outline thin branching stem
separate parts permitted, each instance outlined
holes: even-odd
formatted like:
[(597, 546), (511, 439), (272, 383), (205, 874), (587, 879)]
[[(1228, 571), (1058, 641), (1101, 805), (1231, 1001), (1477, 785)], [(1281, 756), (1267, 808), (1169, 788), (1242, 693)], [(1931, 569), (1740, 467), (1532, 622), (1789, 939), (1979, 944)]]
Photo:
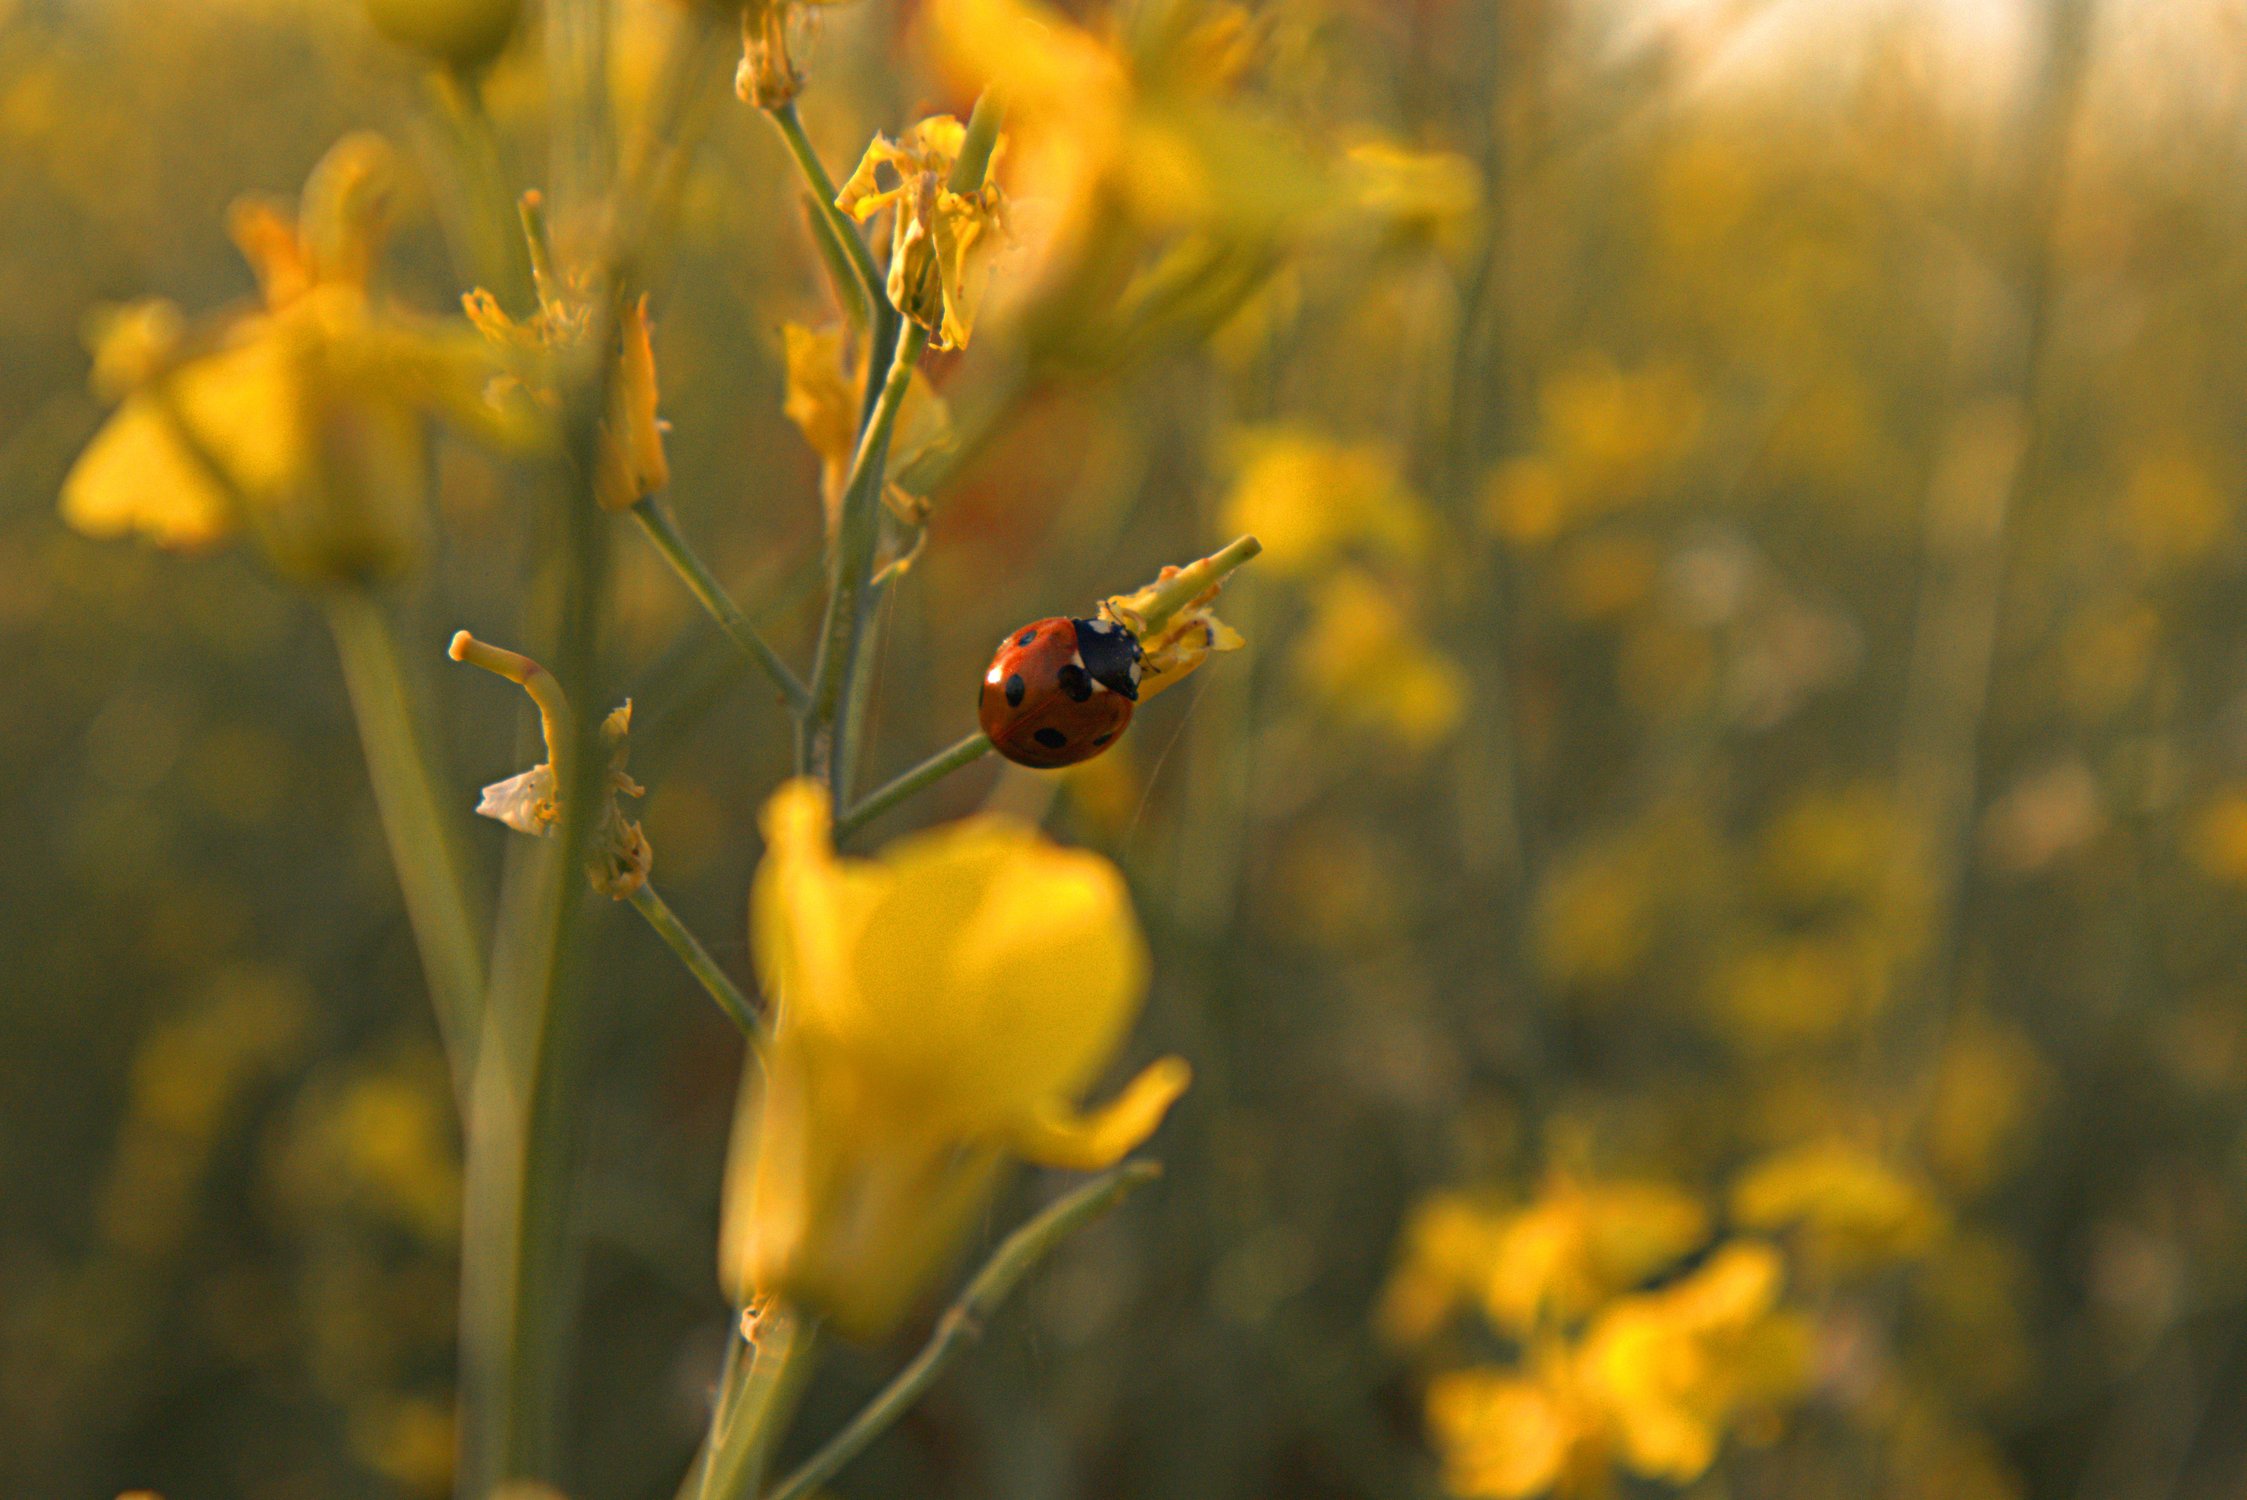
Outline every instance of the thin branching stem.
[(648, 496), (631, 507), (631, 512), (644, 534), (726, 636), (765, 672), (782, 694), (793, 713), (801, 713), (809, 700), (808, 690), (779, 654), (760, 634), (677, 527), (675, 520), (659, 496)]
[(753, 1040), (761, 1038), (764, 1028), (756, 1010), (704, 946), (649, 883), (643, 883), (627, 898), (742, 1033)]
[(837, 820), (835, 831), (837, 838), (846, 837), (905, 800), (991, 753), (996, 746), (979, 730), (934, 755), (867, 795)]
[(835, 205), (838, 190), (808, 137), (792, 100), (768, 112), (807, 185), (816, 210), (814, 222), (823, 228), (833, 250), (839, 251), (851, 267), (868, 311), (887, 306), (884, 280), (862, 235)]
[(1117, 1168), (1061, 1198), (1011, 1234), (939, 1320), (934, 1334), (916, 1357), (879, 1394), (815, 1454), (764, 1498), (768, 1500), (806, 1500), (912, 1407), (967, 1345), (979, 1337), (986, 1323), (1024, 1278), (1060, 1244), (1119, 1204), (1126, 1196), (1160, 1176), (1160, 1166), (1152, 1162), (1133, 1162)]
[[(812, 678), (801, 740), (808, 771), (819, 774), (823, 743), (831, 750), (841, 691), (863, 622), (859, 606), (869, 583), (880, 526), (880, 493), (885, 477), (889, 440), (913, 370), (928, 342), (928, 331), (909, 322), (885, 371), (878, 396), (862, 434), (843, 496), (835, 541), (830, 593)], [(828, 754), (826, 772), (832, 783), (841, 773)]]

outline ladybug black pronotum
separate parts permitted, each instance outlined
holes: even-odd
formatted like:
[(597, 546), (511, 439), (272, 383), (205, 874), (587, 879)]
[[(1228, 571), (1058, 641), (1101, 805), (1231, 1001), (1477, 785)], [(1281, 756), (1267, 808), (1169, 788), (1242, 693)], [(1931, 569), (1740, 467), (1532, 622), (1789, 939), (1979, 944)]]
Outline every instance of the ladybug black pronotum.
[(1121, 626), (1104, 619), (1052, 617), (1019, 628), (1003, 639), (981, 683), (979, 710), (980, 725), (1001, 754), (1018, 763), (1037, 768), (1056, 768), (1084, 761), (1102, 753), (1128, 726), (1139, 694), (1142, 651), (1138, 640)]

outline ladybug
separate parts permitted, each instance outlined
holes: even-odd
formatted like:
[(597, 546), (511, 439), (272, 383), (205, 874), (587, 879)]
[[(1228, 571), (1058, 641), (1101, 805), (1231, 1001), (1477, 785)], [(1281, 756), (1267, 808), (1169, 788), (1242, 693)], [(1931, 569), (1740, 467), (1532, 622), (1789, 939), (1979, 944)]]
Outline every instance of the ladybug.
[(1002, 755), (1033, 768), (1056, 768), (1081, 762), (1102, 753), (1128, 726), (1139, 694), (1142, 648), (1130, 631), (1105, 619), (1052, 617), (1023, 626), (1002, 640), (981, 683), (979, 708), (980, 725)]

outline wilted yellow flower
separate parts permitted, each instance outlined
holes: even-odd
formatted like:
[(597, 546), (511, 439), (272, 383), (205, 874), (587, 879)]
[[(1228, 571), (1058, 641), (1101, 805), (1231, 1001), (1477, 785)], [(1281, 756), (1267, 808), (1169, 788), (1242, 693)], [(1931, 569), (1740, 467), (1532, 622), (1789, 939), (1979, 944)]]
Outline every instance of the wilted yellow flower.
[(721, 1253), (722, 1281), (741, 1302), (771, 1295), (808, 1304), (857, 1337), (884, 1332), (928, 1283), (987, 1196), (1006, 1155), (1084, 1171), (1112, 1164), (1154, 1131), (1190, 1076), (1176, 1057), (1153, 1063), (1108, 1104), (1081, 1115), (1074, 1101), (1110, 1061), (1135, 1014), (1146, 977), (1146, 952), (1119, 872), (1101, 857), (1053, 845), (1028, 825), (983, 815), (894, 843), (873, 861), (839, 859), (832, 847), (827, 792), (802, 779), (781, 787), (762, 815), (767, 851), (752, 896), (752, 933), (759, 976), (775, 1016), (760, 1088), (743, 1102), (729, 1165)]
[(338, 143), (313, 171), (294, 220), (261, 201), (238, 202), (230, 218), (233, 236), (259, 277), (264, 304), (190, 331), (169, 304), (146, 303), (110, 318), (96, 332), (95, 383), (121, 404), (64, 479), (61, 513), (76, 530), (102, 537), (137, 532), (169, 548), (198, 548), (250, 530), (280, 570), (310, 582), (372, 577), (397, 571), (417, 556), (425, 530), (426, 418), (434, 413), (494, 442), (521, 443), (540, 431), (533, 413), (485, 399), (498, 366), (466, 327), (419, 320), (379, 304), (368, 291), (398, 173), (394, 153), (379, 137), (355, 134)]
[[(1005, 201), (992, 176), (1007, 141), (1003, 135), (993, 147), (980, 180), (970, 192), (955, 192), (950, 180), (966, 139), (966, 126), (953, 117), (940, 114), (914, 124), (898, 141), (877, 135), (836, 197), (835, 206), (862, 223), (886, 206), (894, 210), (887, 290), (891, 303), (907, 318), (930, 330), (934, 348), (960, 348), (968, 342), (1006, 224)], [(894, 187), (880, 186), (881, 169), (887, 166), (896, 179)]]
[(1944, 1228), (1944, 1211), (1923, 1185), (1852, 1142), (1834, 1137), (1780, 1151), (1750, 1166), (1734, 1183), (1730, 1201), (1734, 1217), (1745, 1227), (1766, 1231), (1800, 1230), (1812, 1251), (1834, 1265), (1851, 1268), (1914, 1257), (1930, 1247)]
[[(604, 508), (621, 511), (668, 486), (670, 476), (662, 436), (667, 427), (658, 414), (659, 397), (647, 295), (621, 307), (615, 331), (615, 362), (608, 381), (595, 476), (595, 497)], [(543, 245), (534, 245), (538, 307), (525, 319), (513, 319), (490, 292), (479, 288), (463, 296), (466, 315), (494, 346), (507, 354), (515, 372), (496, 383), (499, 393), (509, 396), (525, 395), (549, 413), (562, 407), (559, 362), (581, 353), (596, 324), (591, 294), (581, 281), (550, 271)], [(536, 225), (537, 195), (526, 196), (526, 215)]]
[[(1166, 565), (1153, 582), (1132, 594), (1112, 597), (1100, 604), (1100, 615), (1129, 631), (1140, 644), (1139, 698), (1141, 702), (1178, 684), (1213, 654), (1234, 651), (1247, 644), (1241, 635), (1215, 615), (1214, 607), (1226, 576), (1243, 562), (1262, 554), (1261, 542), (1251, 535), (1185, 567)], [(1180, 600), (1179, 594), (1196, 588), (1205, 578), (1208, 584)]]
[(1423, 638), (1388, 588), (1359, 569), (1339, 570), (1321, 584), (1315, 598), (1313, 616), (1294, 652), (1294, 673), (1332, 716), (1383, 733), (1410, 749), (1427, 750), (1449, 737), (1463, 717), (1467, 690), (1458, 665)]
[[(786, 388), (782, 409), (821, 460), (821, 493), (827, 530), (830, 537), (839, 523), (842, 496), (856, 451), (867, 367), (865, 337), (839, 324), (821, 330), (790, 322), (783, 326)], [(918, 367), (912, 370), (892, 434), (884, 501), (902, 524), (918, 527), (926, 518), (929, 502), (909, 485), (917, 465), (949, 449), (953, 440), (949, 407)]]
[[(532, 837), (545, 837), (559, 821), (563, 773), (557, 769), (576, 741), (572, 711), (560, 686), (546, 670), (527, 656), (478, 641), (466, 631), (459, 631), (450, 645), (450, 657), (494, 673), (522, 686), (538, 706), (548, 759), (527, 771), (484, 787), (476, 812)], [(627, 772), (632, 705), (628, 699), (603, 720), (600, 737), (609, 754), (598, 821), (591, 837), (587, 873), (595, 889), (617, 901), (627, 899), (644, 885), (652, 868), (653, 851), (639, 823), (626, 819), (616, 798), (644, 796), (644, 790)]]
[(734, 0), (740, 10), (744, 55), (735, 75), (736, 94), (744, 101), (770, 111), (790, 104), (801, 88), (801, 79), (789, 51), (789, 27), (798, 11), (843, 3), (847, 0)]

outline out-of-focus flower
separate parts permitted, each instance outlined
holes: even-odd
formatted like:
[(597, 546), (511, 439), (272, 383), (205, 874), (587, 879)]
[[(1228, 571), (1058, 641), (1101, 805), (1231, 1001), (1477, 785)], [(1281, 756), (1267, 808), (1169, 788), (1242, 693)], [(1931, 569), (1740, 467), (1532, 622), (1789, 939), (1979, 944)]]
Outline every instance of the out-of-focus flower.
[(1445, 741), (1464, 716), (1466, 695), (1463, 673), (1452, 659), (1432, 646), (1414, 626), (1390, 589), (1360, 569), (1338, 571), (1317, 587), (1313, 618), (1295, 647), (1293, 663), (1297, 678), (1330, 713), (1346, 722), (1383, 733), (1410, 750), (1426, 750)]
[(375, 28), (392, 41), (422, 54), (431, 62), (462, 71), (472, 71), (486, 66), (504, 49), (519, 22), (522, 0), (364, 0), (366, 11)]
[(1265, 543), (1271, 568), (1288, 575), (1314, 574), (1353, 554), (1412, 562), (1426, 555), (1433, 533), (1423, 505), (1404, 482), (1394, 451), (1379, 443), (1342, 443), (1297, 426), (1275, 425), (1236, 432), (1231, 445), (1237, 475), (1224, 506), (1228, 528), (1253, 533)]
[(1482, 175), (1471, 160), (1455, 152), (1418, 150), (1387, 140), (1373, 139), (1349, 147), (1341, 162), (1342, 180), (1353, 210), (1400, 240), (1427, 242), (1452, 253), (1461, 248), (1483, 200)]
[(1582, 1347), (1583, 1378), (1611, 1419), (1624, 1465), (1638, 1475), (1686, 1484), (1707, 1471), (1729, 1431), (1768, 1437), (1768, 1422), (1750, 1426), (1801, 1391), (1809, 1370), (1809, 1332), (1802, 1320), (1778, 1308), (1782, 1277), (1781, 1259), (1770, 1246), (1749, 1240), (1727, 1244), (1696, 1272), (1666, 1289), (1617, 1302), (1593, 1326)]
[(986, 1198), (1006, 1155), (1084, 1171), (1112, 1164), (1150, 1135), (1189, 1080), (1185, 1063), (1169, 1057), (1146, 1068), (1111, 1103), (1081, 1115), (1074, 1101), (1109, 1062), (1135, 1014), (1146, 975), (1145, 949), (1120, 874), (1100, 857), (1055, 846), (1025, 824), (983, 816), (897, 842), (872, 861), (838, 859), (831, 844), (827, 793), (807, 780), (775, 792), (762, 817), (768, 850), (752, 894), (752, 931), (760, 980), (775, 1013), (760, 1089), (743, 1100), (728, 1171), (720, 1274), (739, 1301), (774, 1295), (814, 1307), (856, 1337), (880, 1335), (926, 1286)]
[(1386, 1338), (1400, 1346), (1420, 1343), (1438, 1331), (1461, 1307), (1475, 1302), (1488, 1278), (1502, 1216), (1496, 1206), (1459, 1193), (1438, 1193), (1416, 1204), (1402, 1232), (1397, 1263), (1384, 1289), (1376, 1322)]
[[(783, 326), (786, 389), (782, 408), (821, 460), (821, 494), (827, 531), (831, 538), (839, 522), (841, 502), (857, 445), (867, 366), (865, 337), (840, 324), (819, 330), (791, 322)], [(901, 524), (916, 528), (928, 518), (929, 498), (910, 486), (919, 465), (951, 449), (953, 438), (949, 407), (917, 366), (912, 372), (892, 434), (884, 501)]]
[(1782, 1267), (1774, 1250), (1758, 1242), (1736, 1241), (1719, 1249), (1704, 1266), (1666, 1288), (1609, 1302), (1574, 1347), (1554, 1336), (1537, 1339), (1521, 1369), (1477, 1368), (1450, 1373), (1431, 1383), (1427, 1405), (1430, 1427), (1445, 1460), (1445, 1485), (1458, 1496), (1511, 1500), (1553, 1492), (1576, 1497), (1607, 1494), (1617, 1467), (1641, 1478), (1688, 1484), (1707, 1471), (1727, 1438), (1768, 1438), (1774, 1417), (1804, 1391), (1809, 1371), (1809, 1335), (1801, 1319), (1779, 1306)]
[(198, 549), (247, 529), (283, 573), (308, 582), (328, 582), (393, 574), (418, 556), (426, 527), (426, 418), (438, 414), (488, 441), (519, 446), (543, 431), (533, 412), (485, 397), (498, 365), (466, 326), (416, 319), (378, 302), (368, 291), (399, 170), (392, 149), (376, 135), (354, 135), (338, 143), (312, 172), (293, 220), (263, 201), (240, 201), (230, 217), (233, 236), (259, 277), (262, 307), (223, 315), (192, 331), (167, 304), (146, 303), (111, 317), (96, 331), (96, 387), (122, 403), (66, 476), (60, 504), (66, 521), (91, 536), (141, 533), (166, 547)]
[[(513, 373), (494, 381), (496, 398), (529, 401), (550, 414), (563, 409), (563, 383), (573, 376), (567, 364), (583, 355), (598, 323), (590, 293), (581, 279), (552, 271), (544, 245), (533, 244), (537, 308), (520, 321), (508, 315), (491, 293), (479, 287), (462, 298), (467, 317), (508, 360)], [(670, 477), (662, 435), (668, 428), (659, 415), (659, 392), (646, 294), (620, 308), (613, 334), (615, 363), (609, 374), (595, 473), (595, 497), (604, 508), (621, 511), (668, 486)], [(536, 226), (538, 201), (535, 194), (526, 197), (526, 215)]]
[(1659, 1182), (1579, 1182), (1562, 1177), (1551, 1183), (1535, 1202), (1499, 1223), (1483, 1290), (1483, 1301), (1495, 1324), (1523, 1336), (1551, 1321), (1573, 1322), (1672, 1263), (1702, 1242), (1708, 1231), (1708, 1214), (1689, 1193)]
[[(970, 191), (956, 191), (950, 181), (966, 140), (966, 126), (952, 116), (939, 115), (915, 123), (898, 141), (877, 135), (837, 195), (835, 206), (862, 223), (886, 206), (894, 211), (887, 289), (890, 301), (905, 317), (930, 330), (934, 348), (961, 348), (968, 343), (1006, 227), (1006, 203), (992, 175), (1007, 142), (1002, 134), (991, 151), (980, 179)], [(885, 188), (879, 183), (884, 166), (896, 177), (895, 185)]]
[(1767, 1232), (1794, 1231), (1801, 1233), (1807, 1251), (1837, 1269), (1856, 1269), (1913, 1258), (1925, 1252), (1945, 1229), (1945, 1211), (1924, 1185), (1852, 1142), (1834, 1137), (1779, 1151), (1750, 1166), (1733, 1184), (1730, 1202), (1734, 1218), (1744, 1227)]

